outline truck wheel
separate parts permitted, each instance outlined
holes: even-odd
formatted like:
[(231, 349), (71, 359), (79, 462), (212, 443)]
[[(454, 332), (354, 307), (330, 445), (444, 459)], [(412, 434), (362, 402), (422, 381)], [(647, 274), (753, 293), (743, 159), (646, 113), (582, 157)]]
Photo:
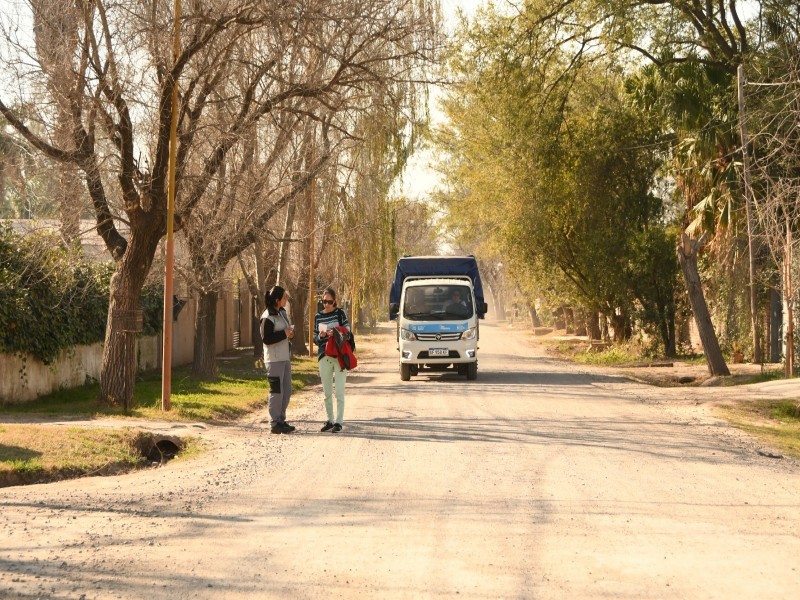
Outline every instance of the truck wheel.
[(400, 363), (400, 376), (402, 381), (409, 381), (411, 377), (411, 365), (406, 363)]
[(476, 362), (468, 363), (467, 368), (466, 377), (467, 375), (467, 380), (475, 380), (477, 377), (477, 360)]

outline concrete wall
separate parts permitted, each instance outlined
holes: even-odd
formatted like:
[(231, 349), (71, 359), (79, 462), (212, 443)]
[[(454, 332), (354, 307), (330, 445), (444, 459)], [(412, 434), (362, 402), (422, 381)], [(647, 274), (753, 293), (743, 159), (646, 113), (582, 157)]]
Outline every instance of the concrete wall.
[[(31, 354), (24, 357), (16, 354), (0, 354), (0, 402), (13, 403), (26, 402), (58, 390), (78, 387), (99, 379), (102, 360), (103, 344), (82, 345), (63, 350), (50, 365), (45, 365)], [(160, 360), (161, 348), (157, 336), (141, 337), (137, 342), (138, 371), (152, 369)]]
[[(179, 366), (191, 363), (193, 359), (194, 347), (194, 322), (197, 310), (197, 301), (193, 298), (188, 298), (186, 303), (180, 313), (177, 320), (173, 321), (172, 328), (173, 341), (172, 350), (172, 366)], [(161, 365), (161, 357), (159, 357), (159, 368)]]
[[(57, 390), (81, 386), (87, 382), (99, 379), (103, 345), (99, 343), (93, 345), (79, 346), (63, 351), (51, 365), (45, 365), (30, 354), (24, 358), (13, 354), (0, 354), (0, 402), (25, 402)], [(241, 316), (241, 329), (238, 346), (252, 346), (252, 338), (250, 330), (250, 296), (245, 285), (240, 288), (241, 300), (241, 311), (236, 310), (236, 304), (240, 302), (232, 292), (223, 293), (218, 301), (216, 332), (216, 353), (222, 353), (234, 348), (235, 334), (240, 327), (236, 317)], [(173, 324), (172, 367), (189, 364), (193, 361), (194, 341), (194, 322), (198, 304), (194, 298), (189, 298)], [(162, 335), (157, 336), (139, 337), (137, 341), (137, 370), (144, 371), (160, 369), (162, 362)]]

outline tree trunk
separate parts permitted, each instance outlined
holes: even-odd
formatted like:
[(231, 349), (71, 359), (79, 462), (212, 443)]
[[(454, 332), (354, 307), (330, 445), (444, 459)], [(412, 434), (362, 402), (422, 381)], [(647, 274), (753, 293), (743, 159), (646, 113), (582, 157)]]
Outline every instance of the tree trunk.
[(251, 309), (249, 314), (251, 325), (251, 337), (253, 341), (253, 357), (259, 359), (263, 358), (263, 340), (261, 339), (260, 328), (260, 316), (263, 312), (263, 310), (259, 312), (259, 308), (254, 297), (251, 302)]
[(605, 313), (601, 312), (597, 314), (598, 316), (599, 323), (598, 323), (601, 333), (600, 339), (608, 342), (611, 338), (609, 328), (609, 320)]
[(685, 279), (690, 302), (698, 330), (703, 346), (704, 353), (710, 374), (715, 376), (730, 375), (729, 371), (721, 351), (704, 296), (700, 279), (697, 263), (697, 255), (705, 239), (705, 234), (698, 240), (692, 240), (684, 233), (682, 237), (682, 242), (678, 246), (677, 251), (679, 260)]
[(574, 334), (577, 336), (588, 336), (587, 319), (587, 313), (585, 309), (579, 308), (575, 317), (575, 327)]
[(80, 237), (80, 224), (81, 210), (79, 201), (83, 188), (75, 169), (70, 164), (59, 164), (60, 176), (60, 185), (59, 202), (61, 226), (60, 228), (62, 237), (67, 243), (79, 243)]
[(198, 301), (198, 306), (195, 318), (194, 356), (193, 357), (192, 374), (196, 379), (204, 381), (212, 381), (216, 379), (216, 315), (218, 296), (218, 291), (207, 291), (199, 294)]
[(632, 332), (630, 320), (627, 314), (623, 312), (619, 314), (615, 313), (612, 314), (611, 319), (613, 330), (613, 341), (616, 343), (620, 343), (630, 339)]
[(292, 353), (296, 356), (304, 356), (308, 355), (308, 348), (306, 342), (307, 337), (306, 310), (308, 295), (308, 287), (307, 282), (301, 282), (292, 292), (289, 300), (291, 311), (291, 316), (292, 322), (295, 327), (295, 334), (292, 343)]
[(659, 330), (664, 348), (664, 356), (671, 358), (675, 357), (677, 353), (676, 328), (675, 323), (676, 309), (674, 301), (668, 301), (666, 304), (658, 303), (657, 308), (659, 316)]
[(597, 311), (592, 311), (588, 313), (587, 320), (587, 333), (590, 340), (602, 340), (602, 331), (600, 325), (600, 313)]
[(360, 292), (363, 290), (365, 283), (358, 276), (358, 261), (352, 260), (352, 281), (350, 291), (351, 307), (350, 305), (349, 317), (352, 331), (357, 332), (361, 326), (361, 312), (360, 308), (362, 300)]
[(572, 307), (563, 307), (563, 315), (565, 327), (565, 333), (569, 335), (574, 333), (575, 328), (574, 323), (574, 313)]
[(531, 303), (528, 308), (528, 312), (531, 323), (533, 327), (541, 327), (541, 321), (536, 310), (535, 304)]
[(505, 301), (502, 292), (498, 290), (496, 292), (495, 286), (488, 286), (484, 288), (484, 293), (487, 289), (490, 293), (496, 320), (500, 321), (506, 319)]
[[(275, 269), (267, 270), (268, 259), (268, 247), (261, 239), (257, 239), (254, 244), (254, 248), (256, 267), (256, 288), (254, 292), (254, 310), (252, 316), (254, 330), (259, 333), (253, 335), (253, 352), (255, 358), (263, 359), (263, 342), (260, 335), (260, 318), (266, 308), (265, 300), (265, 296), (268, 290), (274, 285), (275, 275)], [(270, 258), (272, 254), (270, 251)]]
[(662, 340), (664, 347), (664, 356), (670, 358), (674, 358), (677, 353), (677, 348), (675, 334), (675, 327), (674, 312), (671, 319), (663, 320), (660, 325)]
[(283, 283), (285, 281), (287, 257), (290, 248), (292, 232), (294, 226), (296, 202), (291, 200), (287, 205), (287, 209), (283, 233), (279, 246), (277, 268), (277, 283), (285, 287)]
[(781, 325), (783, 321), (781, 295), (775, 288), (771, 287), (769, 291), (769, 334), (770, 362), (777, 363), (781, 361), (782, 352), (781, 333)]
[[(67, 2), (54, 5), (51, 0), (34, 0), (30, 3), (34, 19), (34, 39), (39, 61), (46, 76), (46, 85), (54, 101), (55, 122), (54, 139), (60, 147), (74, 150), (72, 102), (75, 92), (70, 61), (78, 48), (79, 24), (82, 20), (79, 5)], [(79, 241), (81, 208), (79, 201), (83, 187), (74, 164), (62, 162), (55, 167), (59, 174), (59, 189), (57, 194), (61, 223), (61, 234), (65, 243), (70, 244)]]
[(128, 267), (129, 261), (123, 261), (118, 266), (117, 272), (111, 277), (107, 324), (100, 378), (100, 402), (112, 405), (121, 405), (127, 414), (133, 406), (136, 367), (137, 363), (136, 350), (136, 336), (142, 329), (143, 322), (141, 306), (141, 292), (144, 278), (135, 278)]
[(668, 307), (666, 317), (667, 322), (666, 325), (665, 352), (665, 356), (671, 358), (675, 357), (677, 354), (676, 326), (675, 321), (676, 314), (675, 305), (673, 304)]
[(295, 356), (307, 356), (316, 349), (311, 342), (310, 331), (313, 325), (309, 303), (314, 301), (314, 298), (310, 298), (310, 285), (309, 280), (311, 269), (310, 249), (309, 244), (302, 244), (300, 252), (300, 264), (303, 265), (297, 277), (297, 281), (293, 286), (289, 283), (290, 295), (291, 317), (295, 326), (295, 335), (293, 339), (292, 351)]
[(264, 252), (263, 245), (258, 239), (254, 245), (254, 249), (256, 265), (256, 288), (253, 293), (254, 297), (253, 311), (251, 317), (254, 329), (253, 342), (253, 350), (254, 356), (259, 358), (263, 357), (263, 342), (260, 335), (260, 318), (265, 309), (266, 275), (264, 261)]

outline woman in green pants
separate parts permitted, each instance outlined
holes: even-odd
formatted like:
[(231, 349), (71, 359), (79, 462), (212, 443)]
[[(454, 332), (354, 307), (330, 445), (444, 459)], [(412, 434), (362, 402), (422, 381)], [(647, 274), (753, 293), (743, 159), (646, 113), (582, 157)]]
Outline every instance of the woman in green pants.
[[(334, 327), (342, 326), (350, 330), (350, 324), (344, 311), (337, 306), (335, 291), (330, 287), (325, 289), (322, 298), (323, 309), (315, 315), (314, 332), (314, 340), (318, 347), (318, 361), (319, 371), (325, 397), (324, 401), (327, 419), (320, 431), (330, 431), (335, 434), (342, 430), (345, 401), (345, 393), (346, 371), (340, 365), (337, 358), (325, 355), (325, 347)], [(336, 400), (336, 412), (335, 417), (333, 403), (334, 387)]]

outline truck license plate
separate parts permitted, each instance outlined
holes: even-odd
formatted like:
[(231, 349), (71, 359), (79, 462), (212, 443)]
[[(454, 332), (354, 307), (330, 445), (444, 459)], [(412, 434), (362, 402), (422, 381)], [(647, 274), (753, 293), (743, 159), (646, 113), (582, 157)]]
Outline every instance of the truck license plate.
[(429, 356), (433, 357), (434, 356), (442, 356), (446, 357), (449, 356), (449, 349), (447, 348), (429, 348)]

